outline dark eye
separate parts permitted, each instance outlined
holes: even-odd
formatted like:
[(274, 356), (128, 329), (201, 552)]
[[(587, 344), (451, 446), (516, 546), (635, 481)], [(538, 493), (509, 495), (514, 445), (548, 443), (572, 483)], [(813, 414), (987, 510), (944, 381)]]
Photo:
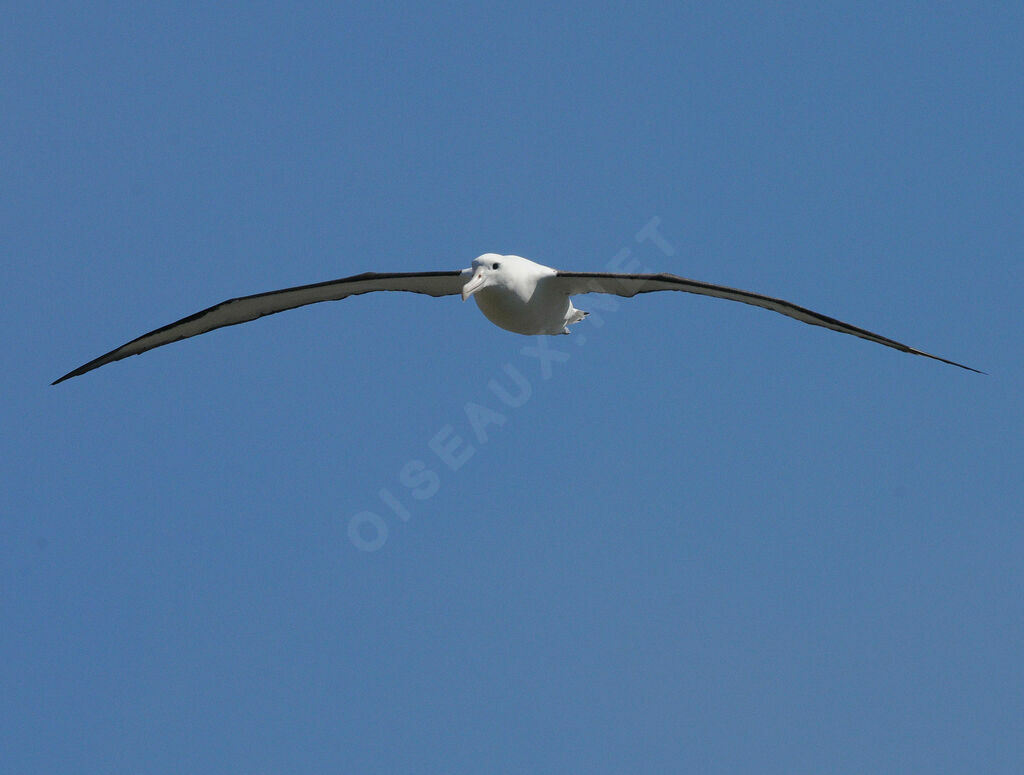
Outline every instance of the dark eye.
[(500, 263), (499, 262), (495, 262), (492, 266), (492, 269), (497, 269), (500, 267)]

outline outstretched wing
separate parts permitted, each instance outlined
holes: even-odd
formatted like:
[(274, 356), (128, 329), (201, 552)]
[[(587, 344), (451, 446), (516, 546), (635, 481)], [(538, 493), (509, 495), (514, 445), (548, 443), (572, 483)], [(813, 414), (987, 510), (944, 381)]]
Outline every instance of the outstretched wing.
[(883, 336), (783, 300), (745, 291), (688, 279), (669, 274), (630, 274), (567, 272), (559, 271), (553, 280), (569, 295), (592, 293), (605, 293), (628, 297), (641, 293), (660, 291), (679, 291), (731, 300), (768, 309), (806, 323), (852, 335), (908, 353), (927, 357), (977, 373), (985, 373), (966, 365), (924, 352)]
[(403, 291), (427, 294), (435, 297), (459, 294), (464, 281), (459, 271), (412, 273), (366, 273), (341, 279), (289, 288), (227, 300), (139, 337), (79, 367), (56, 380), (54, 385), (112, 362), (167, 344), (208, 332), (221, 327), (243, 323), (268, 315), (319, 302), (344, 299), (349, 296), (376, 291)]

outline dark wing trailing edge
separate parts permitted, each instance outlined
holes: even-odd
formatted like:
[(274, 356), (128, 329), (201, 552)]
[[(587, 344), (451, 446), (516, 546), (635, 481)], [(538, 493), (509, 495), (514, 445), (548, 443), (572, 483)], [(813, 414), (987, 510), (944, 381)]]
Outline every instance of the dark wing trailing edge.
[(426, 294), (434, 297), (459, 294), (464, 281), (459, 270), (415, 273), (367, 273), (340, 279), (257, 294), (227, 300), (139, 337), (83, 365), (54, 381), (54, 385), (112, 362), (167, 344), (214, 330), (221, 327), (243, 323), (268, 315), (319, 302), (344, 299), (349, 296), (376, 291), (404, 291)]
[(783, 300), (745, 291), (688, 279), (669, 274), (630, 274), (565, 272), (559, 271), (555, 278), (569, 295), (592, 293), (605, 293), (628, 297), (641, 293), (660, 291), (679, 291), (731, 300), (768, 309), (806, 323), (855, 336), (905, 352), (933, 359), (977, 373), (985, 373), (966, 365), (924, 352), (883, 336)]

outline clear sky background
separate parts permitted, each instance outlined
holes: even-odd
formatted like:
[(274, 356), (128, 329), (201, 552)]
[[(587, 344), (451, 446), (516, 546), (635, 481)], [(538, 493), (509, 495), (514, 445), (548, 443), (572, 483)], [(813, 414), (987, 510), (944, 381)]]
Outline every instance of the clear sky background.
[[(1024, 757), (1024, 494), (1023, 475), (1024, 11), (1019, 3), (885, 3), (523, 4), (214, 4), (11, 4), (0, 28), (0, 210), (3, 348), (0, 519), (0, 747), (4, 772), (1018, 772)], [(297, 310), (163, 348), (50, 388), (54, 378), (137, 335), (229, 297), (364, 272), (461, 269), (482, 252), (516, 253), (567, 270), (603, 270), (627, 247), (640, 266), (776, 295), (989, 372), (985, 377), (729, 302), (678, 294), (648, 295), (605, 310), (587, 296), (577, 306), (600, 311), (568, 337), (529, 340), (497, 329), (460, 300), (383, 293)], [(635, 237), (654, 218), (671, 251)], [(465, 459), (455, 471), (434, 448)]]

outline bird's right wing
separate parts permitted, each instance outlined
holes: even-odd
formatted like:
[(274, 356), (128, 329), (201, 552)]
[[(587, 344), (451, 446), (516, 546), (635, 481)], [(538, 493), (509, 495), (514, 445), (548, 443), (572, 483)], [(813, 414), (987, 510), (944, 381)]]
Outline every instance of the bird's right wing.
[(167, 344), (227, 326), (239, 324), (272, 314), (319, 302), (344, 299), (349, 296), (378, 291), (403, 291), (427, 294), (435, 297), (459, 294), (466, 279), (461, 271), (441, 271), (413, 273), (366, 273), (345, 278), (262, 293), (227, 300), (143, 335), (69, 372), (55, 381), (54, 385), (112, 362)]

